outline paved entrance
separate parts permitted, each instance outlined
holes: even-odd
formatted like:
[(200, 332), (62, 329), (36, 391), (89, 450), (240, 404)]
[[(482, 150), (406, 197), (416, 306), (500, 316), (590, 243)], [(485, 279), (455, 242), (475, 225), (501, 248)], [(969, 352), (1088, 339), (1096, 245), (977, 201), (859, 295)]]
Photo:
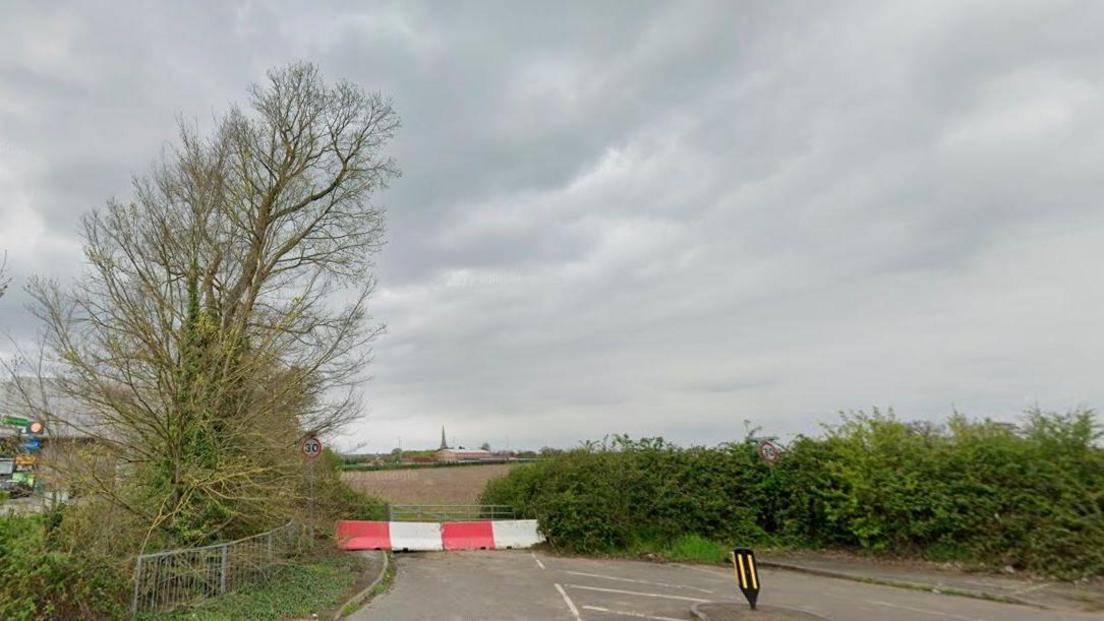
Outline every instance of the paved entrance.
[[(450, 620), (455, 621), (509, 620), (622, 621), (637, 619), (664, 621), (691, 619), (689, 609), (692, 603), (709, 600), (733, 600), (741, 597), (729, 572), (721, 568), (640, 562), (556, 557), (525, 551), (468, 552), (396, 554), (397, 575), (393, 589), (350, 618), (360, 621)], [(760, 604), (793, 607), (839, 621), (1045, 621), (1104, 620), (1104, 616), (1087, 613), (1058, 613), (1019, 606), (860, 583), (782, 571), (762, 570)]]

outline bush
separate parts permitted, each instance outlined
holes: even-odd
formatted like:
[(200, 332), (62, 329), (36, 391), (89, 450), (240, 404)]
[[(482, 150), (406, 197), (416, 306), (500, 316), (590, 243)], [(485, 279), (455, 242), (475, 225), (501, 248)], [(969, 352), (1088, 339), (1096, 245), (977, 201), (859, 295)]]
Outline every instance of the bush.
[(313, 483), (305, 483), (313, 486), (313, 490), (304, 490), (304, 496), (312, 497), (316, 518), (326, 520), (332, 527), (332, 520), (341, 519), (380, 520), (386, 519), (386, 503), (379, 499), (353, 490), (340, 479), (344, 464), (342, 458), (327, 448), (316, 465)]
[(188, 607), (183, 607), (167, 613), (156, 613), (143, 616), (143, 621), (237, 621), (241, 620), (260, 621), (299, 618), (310, 618), (341, 603), (366, 569), (366, 561), (361, 557), (327, 549), (304, 557), (296, 558), (293, 563), (276, 568), (264, 582)]
[(1104, 573), (1104, 452), (1097, 446), (1101, 436), (1093, 412), (1081, 411), (1063, 415), (1030, 411), (1021, 432), (988, 421), (971, 422), (957, 415), (941, 426), (903, 422), (877, 411), (847, 415), (822, 438), (798, 437), (773, 468), (761, 462), (752, 441), (682, 449), (659, 439), (632, 440), (622, 436), (513, 469), (507, 476), (489, 483), (482, 498), (484, 503), (509, 504), (522, 514), (537, 518), (552, 546), (578, 553), (603, 553), (644, 549), (665, 549), (665, 555), (709, 555), (707, 543), (859, 548), (871, 552), (1006, 565), (1064, 578)]
[(10, 620), (73, 619), (117, 619), (125, 615), (126, 579), (118, 566), (103, 558), (77, 554), (57, 547), (51, 539), (56, 522), (49, 517), (21, 518), (0, 518), (0, 619)]

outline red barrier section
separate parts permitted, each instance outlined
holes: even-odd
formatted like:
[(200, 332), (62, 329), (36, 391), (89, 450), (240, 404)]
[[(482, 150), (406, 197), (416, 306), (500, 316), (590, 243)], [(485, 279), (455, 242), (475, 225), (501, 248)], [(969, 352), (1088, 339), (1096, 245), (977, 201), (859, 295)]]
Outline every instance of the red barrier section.
[(481, 521), (477, 522), (449, 522), (442, 524), (443, 546), (445, 550), (461, 550), (494, 549), (495, 543), (492, 525), (490, 521)]
[(338, 549), (347, 550), (376, 550), (423, 551), (528, 548), (544, 540), (538, 529), (537, 520), (520, 520), (457, 522), (399, 522), (344, 520), (337, 522), (335, 537)]
[(385, 521), (366, 521), (344, 520), (337, 523), (336, 538), (338, 548), (346, 550), (358, 550), (391, 549), (390, 524)]

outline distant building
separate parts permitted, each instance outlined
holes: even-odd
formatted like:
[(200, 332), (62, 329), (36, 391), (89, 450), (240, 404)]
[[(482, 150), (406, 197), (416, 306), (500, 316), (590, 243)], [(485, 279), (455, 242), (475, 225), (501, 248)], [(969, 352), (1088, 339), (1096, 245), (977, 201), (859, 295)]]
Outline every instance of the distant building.
[(444, 448), (435, 452), (434, 456), (437, 461), (442, 462), (465, 461), (483, 461), (501, 459), (488, 450), (475, 449), (468, 449), (460, 448), (456, 449), (450, 448)]
[(28, 434), (25, 429), (0, 422), (0, 489), (8, 489), (17, 483), (32, 487), (39, 483), (50, 468), (64, 462), (72, 455), (80, 455), (80, 451), (71, 451), (66, 448), (85, 445), (104, 439), (102, 429), (80, 403), (63, 394), (52, 380), (21, 377), (16, 380), (0, 380), (0, 420), (10, 417), (43, 423), (45, 427), (42, 433)]
[[(18, 381), (0, 380), (0, 416), (14, 416), (45, 423), (45, 431), (40, 437), (45, 441), (85, 441), (104, 437), (106, 433), (96, 421), (95, 417), (85, 410), (84, 406), (61, 392), (50, 379), (40, 381), (34, 378), (19, 378)], [(0, 438), (15, 438), (20, 435), (19, 430), (10, 426), (0, 425)], [(29, 404), (23, 395), (28, 395), (33, 404)]]
[(445, 429), (442, 425), (441, 434), (441, 441), (439, 449), (432, 454), (431, 461), (442, 462), (450, 462), (479, 461), (496, 460), (502, 458), (488, 450), (482, 449), (466, 449), (463, 447), (453, 448), (448, 446)]

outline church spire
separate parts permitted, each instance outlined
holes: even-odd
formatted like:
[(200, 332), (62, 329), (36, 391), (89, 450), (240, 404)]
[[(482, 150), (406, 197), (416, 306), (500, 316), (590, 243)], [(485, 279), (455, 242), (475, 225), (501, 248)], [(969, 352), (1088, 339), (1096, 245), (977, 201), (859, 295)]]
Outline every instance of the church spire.
[(440, 451), (448, 448), (446, 440), (445, 428), (446, 427), (442, 426), (441, 433), (441, 438)]

